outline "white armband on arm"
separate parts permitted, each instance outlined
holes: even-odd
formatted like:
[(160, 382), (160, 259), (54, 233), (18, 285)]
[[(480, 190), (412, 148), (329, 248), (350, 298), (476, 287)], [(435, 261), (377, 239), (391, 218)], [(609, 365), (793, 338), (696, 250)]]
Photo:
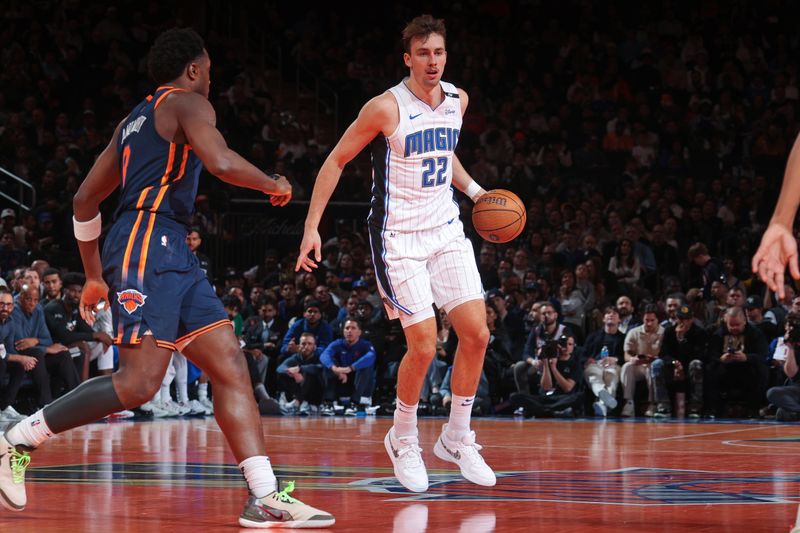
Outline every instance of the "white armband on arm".
[(463, 192), (474, 202), (477, 195), (482, 191), (482, 187), (472, 180)]
[(91, 220), (83, 222), (79, 221), (73, 216), (74, 234), (77, 240), (85, 242), (95, 240), (100, 236), (102, 227), (101, 214), (99, 213)]

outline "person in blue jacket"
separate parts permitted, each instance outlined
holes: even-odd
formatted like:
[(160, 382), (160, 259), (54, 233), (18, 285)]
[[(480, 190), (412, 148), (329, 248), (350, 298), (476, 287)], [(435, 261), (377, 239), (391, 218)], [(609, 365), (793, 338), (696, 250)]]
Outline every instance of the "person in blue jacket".
[[(343, 331), (343, 338), (333, 341), (323, 350), (320, 360), (324, 368), (323, 373), (325, 389), (324, 398), (327, 403), (346, 396), (351, 398), (352, 403), (365, 407), (371, 405), (375, 384), (375, 371), (376, 355), (374, 347), (369, 341), (361, 339), (362, 329), (358, 319), (349, 316), (344, 322)], [(323, 409), (322, 414), (333, 414), (327, 409)]]
[(285, 359), (277, 369), (279, 390), (286, 393), (287, 398), (298, 407), (298, 414), (305, 417), (311, 413), (311, 405), (318, 406), (322, 397), (323, 388), (321, 375), (323, 367), (320, 363), (319, 356), (317, 352), (316, 339), (312, 333), (306, 332), (301, 334), (299, 344), (300, 348), (299, 352)]
[(330, 324), (322, 318), (319, 301), (314, 300), (309, 300), (305, 305), (304, 315), (302, 319), (295, 320), (291, 325), (285, 335), (282, 343), (279, 363), (300, 351), (300, 334), (307, 332), (314, 334), (316, 341), (318, 353), (324, 350), (329, 343), (333, 340), (333, 333)]

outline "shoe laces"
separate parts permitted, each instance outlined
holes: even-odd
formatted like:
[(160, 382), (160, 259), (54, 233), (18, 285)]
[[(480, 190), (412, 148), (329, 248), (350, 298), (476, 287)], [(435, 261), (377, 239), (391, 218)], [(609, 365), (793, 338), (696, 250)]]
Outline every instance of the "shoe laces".
[(302, 502), (288, 495), (294, 491), (295, 485), (295, 481), (288, 481), (286, 487), (281, 491), (276, 493), (276, 498), (280, 501), (284, 503), (294, 504)]
[(466, 434), (458, 441), (456, 441), (457, 448), (459, 448), (472, 464), (480, 464), (484, 463), (482, 456), (478, 453), (483, 447), (476, 442), (475, 431), (471, 431)]
[(10, 453), (10, 465), (12, 473), (12, 481), (17, 484), (23, 483), (25, 478), (25, 469), (29, 466), (31, 459), (28, 452), (19, 452), (13, 447)]
[(410, 437), (398, 437), (397, 440), (400, 445), (398, 448), (398, 455), (406, 465), (413, 468), (422, 465), (421, 454), (422, 450), (418, 443), (418, 438), (412, 436)]

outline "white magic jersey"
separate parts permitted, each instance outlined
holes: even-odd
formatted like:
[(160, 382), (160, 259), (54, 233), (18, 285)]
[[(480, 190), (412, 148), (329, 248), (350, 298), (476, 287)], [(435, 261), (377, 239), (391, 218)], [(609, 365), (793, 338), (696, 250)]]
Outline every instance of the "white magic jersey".
[(452, 181), (452, 162), (462, 123), (460, 102), (457, 89), (452, 83), (439, 82), (445, 95), (442, 101), (435, 109), (416, 97), (407, 86), (405, 79), (389, 90), (396, 99), (399, 110), (399, 123), (397, 128), (388, 138), (380, 134), (371, 144), (373, 175), (373, 199), (368, 221), (372, 226), (391, 231), (415, 231), (436, 228), (450, 223), (459, 216), (459, 209), (453, 198)]

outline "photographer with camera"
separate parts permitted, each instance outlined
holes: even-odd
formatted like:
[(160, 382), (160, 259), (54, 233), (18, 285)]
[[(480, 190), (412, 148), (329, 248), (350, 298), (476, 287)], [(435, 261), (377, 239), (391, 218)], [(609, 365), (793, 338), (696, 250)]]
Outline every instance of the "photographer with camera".
[(628, 331), (624, 345), (626, 362), (621, 369), (621, 380), (623, 385), (625, 404), (621, 413), (623, 417), (630, 417), (635, 416), (634, 394), (637, 382), (646, 381), (648, 388), (648, 400), (650, 404), (644, 416), (653, 416), (655, 409), (653, 405), (654, 393), (652, 382), (651, 365), (659, 355), (664, 337), (664, 329), (659, 323), (656, 305), (650, 304), (643, 309), (643, 324)]
[(571, 334), (560, 336), (557, 340), (548, 340), (543, 343), (540, 352), (541, 380), (538, 395), (532, 395), (520, 392), (511, 395), (510, 401), (514, 407), (523, 409), (523, 415), (540, 417), (557, 416), (570, 417), (574, 416), (574, 410), (582, 400), (582, 395), (578, 386), (581, 375), (581, 367), (578, 357), (574, 357), (575, 337)]
[(767, 400), (778, 408), (775, 416), (777, 421), (800, 421), (800, 372), (798, 372), (797, 349), (800, 344), (800, 313), (792, 311), (787, 315), (785, 325), (785, 336), (781, 339), (777, 339), (777, 344), (773, 356), (773, 360), (782, 363), (783, 372), (787, 379), (785, 385), (770, 388), (767, 392)]
[(764, 400), (764, 391), (766, 387), (766, 366), (765, 362), (768, 352), (768, 344), (764, 336), (758, 329), (747, 323), (744, 311), (739, 307), (733, 307), (724, 312), (722, 325), (710, 336), (707, 354), (709, 365), (706, 394), (709, 406), (714, 416), (723, 416), (725, 409), (724, 400), (738, 399), (745, 402), (748, 416), (755, 416)]
[[(523, 350), (523, 360), (516, 363), (513, 367), (514, 379), (518, 393), (528, 394), (534, 389), (538, 389), (541, 364), (539, 357), (542, 348), (546, 343), (560, 338), (565, 335), (573, 335), (569, 327), (558, 322), (559, 315), (554, 305), (548, 301), (541, 301), (532, 305), (539, 307), (539, 313), (541, 321), (529, 334)], [(532, 387), (531, 380), (535, 381)]]

